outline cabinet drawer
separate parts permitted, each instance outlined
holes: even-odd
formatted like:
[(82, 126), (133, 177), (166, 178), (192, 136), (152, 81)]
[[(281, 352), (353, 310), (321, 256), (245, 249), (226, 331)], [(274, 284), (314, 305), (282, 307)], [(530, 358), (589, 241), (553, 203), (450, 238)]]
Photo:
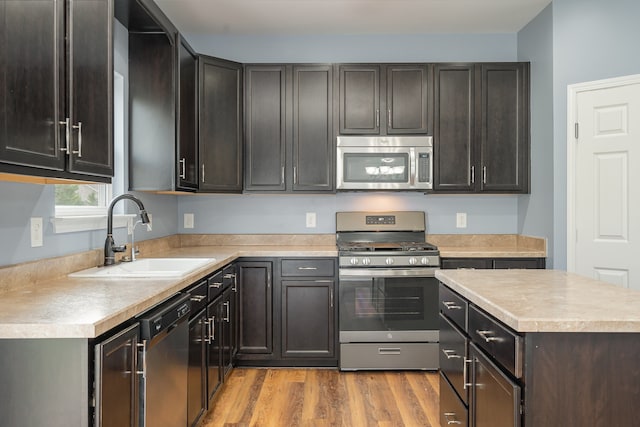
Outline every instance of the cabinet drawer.
[(537, 269), (544, 268), (544, 264), (538, 259), (524, 258), (522, 259), (497, 259), (493, 260), (493, 269)]
[(203, 279), (195, 285), (190, 288), (186, 292), (190, 294), (191, 306), (191, 313), (194, 315), (200, 311), (201, 309), (205, 307), (208, 301), (208, 284), (206, 279)]
[(492, 269), (492, 260), (483, 258), (465, 258), (457, 259), (441, 259), (441, 269)]
[(464, 364), (467, 359), (467, 341), (466, 336), (455, 327), (444, 315), (440, 314), (440, 328), (439, 332), (440, 342), (440, 351), (439, 356), (441, 372), (446, 376), (460, 398), (466, 403), (468, 402), (468, 393), (465, 384), (467, 381), (467, 372), (468, 364)]
[(439, 388), (440, 392), (440, 425), (443, 426), (455, 425), (464, 427), (468, 425), (468, 410), (456, 394), (456, 393), (441, 371), (440, 376), (440, 384)]
[(213, 275), (209, 277), (208, 282), (208, 297), (209, 301), (212, 301), (221, 294), (224, 289), (223, 276), (223, 271), (218, 271)]
[[(340, 345), (340, 370), (347, 370), (372, 369), (378, 370), (383, 369), (412, 369), (435, 370), (439, 369), (436, 363), (439, 345), (436, 343), (386, 343), (382, 344), (362, 343), (345, 343)], [(433, 361), (433, 366), (427, 361)]]
[(333, 277), (335, 274), (335, 259), (283, 259), (281, 266), (281, 275), (286, 276), (305, 277), (303, 276), (324, 277)]
[(479, 347), (483, 348), (493, 358), (497, 361), (513, 375), (518, 378), (522, 378), (523, 345), (523, 341), (522, 337), (516, 334), (509, 329), (502, 325), (496, 320), (487, 315), (474, 306), (470, 306), (469, 311), (468, 328), (467, 332), (473, 342), (477, 343)]
[(468, 304), (465, 299), (451, 290), (441, 283), (439, 284), (439, 310), (446, 316), (453, 321), (453, 323), (461, 329), (466, 331), (467, 323), (467, 318)]

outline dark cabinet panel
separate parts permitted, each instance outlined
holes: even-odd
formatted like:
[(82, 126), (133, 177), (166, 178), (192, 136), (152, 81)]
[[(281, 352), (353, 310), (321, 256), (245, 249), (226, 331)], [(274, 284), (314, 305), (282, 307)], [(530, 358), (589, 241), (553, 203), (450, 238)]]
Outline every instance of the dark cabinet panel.
[(201, 171), (200, 190), (214, 192), (241, 192), (243, 183), (242, 178), (242, 68), (241, 64), (200, 55), (199, 60), (200, 78), (199, 140)]
[(441, 258), (441, 269), (457, 269), (461, 268), (482, 269), (542, 269), (546, 268), (546, 262), (545, 258)]
[(310, 66), (295, 65), (293, 69), (293, 163), (293, 191), (331, 191), (334, 187), (334, 161), (333, 100), (333, 86), (332, 69), (330, 65)]
[(378, 134), (380, 130), (380, 65), (373, 65), (363, 64), (359, 65), (339, 65), (339, 94), (339, 126), (340, 134)]
[(528, 192), (529, 158), (529, 105), (528, 92), (529, 82), (528, 73), (529, 69), (528, 64), (518, 63), (514, 64), (482, 64), (480, 68), (481, 90), (479, 119), (481, 132), (480, 137), (482, 174), (481, 187), (482, 191)]
[(439, 407), (440, 409), (440, 425), (443, 426), (454, 425), (462, 427), (466, 427), (468, 424), (468, 409), (458, 397), (442, 371), (441, 370), (439, 383), (440, 401)]
[(239, 284), (239, 331), (238, 354), (254, 354), (273, 355), (273, 309), (272, 278), (273, 264), (269, 261), (262, 261), (250, 262), (238, 262), (237, 269)]
[(176, 169), (177, 179), (176, 189), (194, 189), (198, 187), (197, 160), (198, 134), (197, 93), (197, 56), (185, 40), (178, 34), (177, 41), (177, 71), (178, 89), (176, 94), (177, 100), (177, 112), (176, 119), (178, 126), (177, 139), (176, 143), (178, 152)]
[(463, 268), (474, 269), (492, 269), (492, 260), (484, 258), (441, 258), (441, 269), (459, 269)]
[(113, 4), (111, 0), (64, 1), (47, 0), (27, 2), (6, 0), (0, 3), (0, 45), (2, 49), (0, 60), (0, 138), (0, 162), (24, 168), (15, 171), (19, 173), (71, 178), (106, 180), (113, 175), (113, 137), (112, 133), (113, 79), (113, 53), (112, 38)]
[(435, 107), (434, 114), (435, 118), (434, 129), (434, 191), (473, 191), (475, 186), (473, 172), (474, 168), (475, 114), (474, 106), (475, 92), (474, 64), (455, 65), (437, 64), (435, 68)]
[(209, 402), (213, 398), (216, 392), (222, 383), (223, 378), (222, 373), (222, 354), (221, 350), (222, 342), (222, 323), (220, 319), (222, 300), (223, 299), (219, 298), (209, 304), (207, 308), (207, 322), (208, 332), (206, 336), (207, 346), (206, 352), (207, 364), (207, 394)]
[(208, 323), (206, 310), (204, 310), (189, 321), (189, 350), (187, 402), (187, 425), (190, 427), (197, 425), (200, 419), (205, 412), (207, 407), (206, 383), (207, 377), (205, 340), (207, 339), (207, 327)]
[(282, 310), (282, 357), (333, 357), (335, 353), (334, 314), (334, 282), (326, 280), (283, 280), (281, 284)]
[(245, 71), (245, 142), (246, 146), (245, 169), (245, 190), (285, 191), (285, 151), (286, 139), (285, 128), (286, 124), (285, 81), (286, 73), (284, 64), (273, 66), (246, 66)]
[(493, 269), (544, 269), (546, 264), (545, 259), (543, 258), (517, 258), (509, 259), (497, 258), (493, 260)]
[(431, 115), (433, 98), (431, 93), (432, 83), (432, 65), (424, 64), (416, 64), (412, 65), (387, 65), (386, 70), (386, 80), (387, 84), (386, 97), (386, 134), (428, 134), (432, 132)]

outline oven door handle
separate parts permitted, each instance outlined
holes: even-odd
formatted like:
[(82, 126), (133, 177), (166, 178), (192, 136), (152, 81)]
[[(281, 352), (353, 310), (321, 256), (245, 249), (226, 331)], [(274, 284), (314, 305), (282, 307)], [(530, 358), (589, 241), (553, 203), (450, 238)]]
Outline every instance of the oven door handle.
[(438, 268), (420, 268), (386, 269), (382, 268), (378, 269), (342, 268), (344, 269), (339, 269), (339, 277), (341, 280), (358, 279), (364, 279), (362, 278), (370, 279), (384, 277), (435, 277), (435, 272)]

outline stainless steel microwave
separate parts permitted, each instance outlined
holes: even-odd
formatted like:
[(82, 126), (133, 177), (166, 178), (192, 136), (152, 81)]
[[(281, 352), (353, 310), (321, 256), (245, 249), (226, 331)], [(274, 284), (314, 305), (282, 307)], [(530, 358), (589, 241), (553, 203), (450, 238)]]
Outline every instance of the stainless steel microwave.
[(433, 188), (433, 140), (431, 136), (377, 136), (373, 137), (363, 136), (338, 136), (337, 141), (336, 183), (338, 190), (429, 190)]

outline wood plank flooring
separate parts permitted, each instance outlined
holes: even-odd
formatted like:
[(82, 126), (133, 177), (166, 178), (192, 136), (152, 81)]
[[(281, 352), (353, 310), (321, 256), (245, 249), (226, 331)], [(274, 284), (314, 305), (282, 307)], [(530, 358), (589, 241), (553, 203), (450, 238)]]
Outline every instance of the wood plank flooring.
[(201, 427), (439, 427), (439, 386), (437, 373), (416, 371), (360, 372), (342, 372), (330, 369), (268, 369), (236, 368), (232, 372), (202, 423)]

